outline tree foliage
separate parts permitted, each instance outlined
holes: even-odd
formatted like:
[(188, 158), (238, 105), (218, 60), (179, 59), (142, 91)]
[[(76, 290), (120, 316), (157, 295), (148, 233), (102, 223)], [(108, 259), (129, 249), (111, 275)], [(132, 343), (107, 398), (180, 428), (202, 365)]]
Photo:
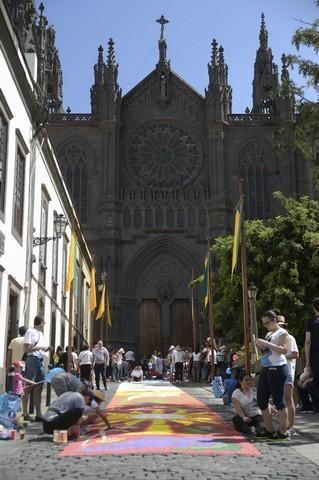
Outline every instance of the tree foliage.
[[(311, 314), (311, 303), (313, 298), (319, 295), (319, 227), (318, 221), (319, 205), (317, 201), (311, 200), (307, 197), (303, 197), (299, 200), (285, 197), (279, 191), (273, 195), (281, 204), (286, 214), (266, 221), (256, 220), (245, 222), (246, 233), (248, 282), (253, 281), (258, 288), (257, 305), (257, 313), (259, 317), (264, 311), (270, 308), (279, 308), (289, 321), (290, 328), (301, 344), (303, 340), (304, 322)], [(213, 281), (214, 303), (214, 314), (217, 335), (225, 336), (232, 341), (243, 342), (242, 301), (241, 272), (236, 272), (231, 283), (232, 236), (217, 238), (212, 249), (217, 260), (217, 268)]]
[[(294, 85), (293, 89), (299, 98), (297, 105), (297, 111), (298, 113), (297, 122), (291, 125), (289, 135), (295, 148), (299, 150), (305, 158), (310, 158), (315, 159), (318, 153), (319, 125), (319, 103), (310, 101), (304, 98), (303, 94), (301, 89)], [(319, 90), (319, 64), (313, 61), (304, 58), (299, 54), (287, 56), (288, 63), (292, 68), (296, 67), (301, 75), (307, 80), (307, 85), (313, 87), (318, 96)], [(306, 27), (300, 27), (295, 33), (292, 39), (293, 44), (299, 53), (301, 47), (305, 47), (312, 48), (318, 55), (319, 47), (319, 19), (316, 19)], [(315, 4), (319, 7), (319, 1), (315, 0)]]

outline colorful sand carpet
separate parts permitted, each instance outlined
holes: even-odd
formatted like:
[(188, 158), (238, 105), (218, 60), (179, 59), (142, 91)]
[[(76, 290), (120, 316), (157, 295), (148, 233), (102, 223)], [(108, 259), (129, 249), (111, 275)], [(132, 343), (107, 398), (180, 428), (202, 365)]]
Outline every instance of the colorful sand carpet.
[(146, 382), (142, 384), (134, 383), (125, 383), (121, 384), (106, 411), (113, 428), (101, 436), (98, 430), (103, 426), (98, 423), (88, 438), (84, 437), (81, 441), (69, 443), (59, 456), (70, 456), (117, 455), (156, 453), (172, 453), (214, 455), (242, 455), (259, 456), (260, 452), (219, 415), (211, 410), (198, 400), (167, 382)]

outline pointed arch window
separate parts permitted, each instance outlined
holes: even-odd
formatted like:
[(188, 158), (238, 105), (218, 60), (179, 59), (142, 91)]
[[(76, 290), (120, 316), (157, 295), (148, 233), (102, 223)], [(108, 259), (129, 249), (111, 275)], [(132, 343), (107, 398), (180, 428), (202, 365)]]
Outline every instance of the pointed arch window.
[(134, 228), (139, 229), (141, 228), (142, 224), (142, 213), (140, 208), (138, 207), (137, 207), (134, 212)]
[(189, 207), (188, 212), (188, 227), (191, 228), (195, 227), (196, 219), (195, 211), (193, 207)]
[(82, 223), (87, 223), (88, 195), (88, 171), (87, 167), (88, 163), (88, 156), (84, 149), (72, 142), (64, 147), (59, 156), (62, 169), (66, 182), (68, 188), (78, 215)]
[(185, 226), (185, 213), (183, 208), (179, 208), (177, 214), (177, 226), (180, 228), (184, 228)]
[(153, 226), (153, 213), (152, 209), (148, 207), (145, 211), (145, 227), (148, 228), (152, 228)]
[(172, 208), (171, 207), (167, 209), (166, 216), (167, 227), (170, 228), (174, 228), (174, 212)]
[(163, 226), (163, 212), (161, 208), (159, 206), (156, 210), (155, 217), (156, 228), (162, 228)]
[(131, 226), (131, 216), (130, 209), (127, 207), (126, 207), (123, 214), (123, 222), (124, 228), (130, 228)]
[(265, 160), (266, 155), (264, 149), (256, 143), (250, 143), (244, 147), (240, 154), (239, 161), (240, 168), (239, 172), (240, 176), (244, 180), (245, 206), (245, 212), (246, 218), (251, 219), (259, 218), (264, 219), (269, 218), (270, 214), (270, 202), (269, 179), (269, 170)]

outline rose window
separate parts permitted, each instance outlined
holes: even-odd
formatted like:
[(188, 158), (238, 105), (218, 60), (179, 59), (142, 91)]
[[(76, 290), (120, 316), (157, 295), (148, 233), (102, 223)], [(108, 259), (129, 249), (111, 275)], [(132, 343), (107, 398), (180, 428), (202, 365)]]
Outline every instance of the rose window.
[(190, 134), (178, 127), (168, 124), (154, 124), (143, 128), (137, 132), (130, 144), (128, 152), (128, 168), (144, 185), (153, 188), (175, 188), (185, 184), (191, 181), (198, 171), (200, 167), (200, 155), (198, 146)]

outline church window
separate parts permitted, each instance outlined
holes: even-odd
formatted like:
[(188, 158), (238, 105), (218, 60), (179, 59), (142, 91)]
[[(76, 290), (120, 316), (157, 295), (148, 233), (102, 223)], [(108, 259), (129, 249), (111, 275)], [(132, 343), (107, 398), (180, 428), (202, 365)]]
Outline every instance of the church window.
[(141, 209), (138, 207), (137, 207), (134, 212), (134, 226), (136, 229), (140, 229), (142, 225), (142, 216)]
[(163, 212), (161, 208), (159, 206), (156, 210), (155, 218), (156, 228), (162, 228), (163, 226)]
[(188, 212), (188, 227), (191, 228), (195, 227), (196, 219), (196, 217), (195, 212), (193, 207), (189, 207)]
[(148, 228), (152, 228), (153, 226), (153, 212), (151, 208), (146, 208), (145, 213), (145, 227)]
[(177, 226), (180, 228), (184, 228), (185, 226), (185, 213), (183, 208), (179, 208), (177, 214)]
[(251, 219), (259, 218), (264, 219), (269, 217), (270, 213), (269, 171), (265, 161), (265, 153), (262, 147), (256, 143), (251, 143), (244, 148), (240, 154), (240, 176), (244, 179), (245, 209), (246, 218)]
[(204, 227), (206, 227), (207, 223), (207, 219), (206, 210), (204, 208), (200, 208), (199, 213), (199, 226), (203, 228)]
[(153, 123), (139, 129), (132, 139), (128, 150), (127, 165), (129, 171), (139, 182), (148, 188), (150, 187), (156, 190), (176, 188), (191, 182), (200, 169), (200, 149), (193, 136), (184, 130), (174, 125), (165, 122), (161, 123)]
[(130, 228), (131, 226), (131, 215), (130, 211), (128, 207), (126, 207), (123, 214), (123, 222), (124, 228)]
[(88, 160), (86, 152), (82, 148), (75, 144), (66, 145), (59, 156), (66, 182), (78, 215), (82, 223), (87, 223), (88, 195), (88, 171), (87, 166)]
[(166, 214), (167, 227), (170, 228), (174, 228), (174, 212), (172, 208), (168, 208)]

